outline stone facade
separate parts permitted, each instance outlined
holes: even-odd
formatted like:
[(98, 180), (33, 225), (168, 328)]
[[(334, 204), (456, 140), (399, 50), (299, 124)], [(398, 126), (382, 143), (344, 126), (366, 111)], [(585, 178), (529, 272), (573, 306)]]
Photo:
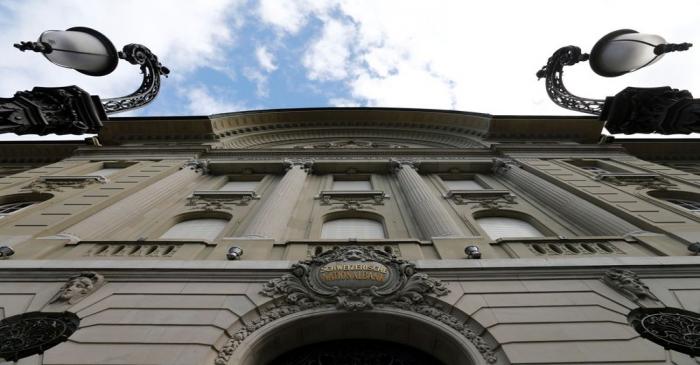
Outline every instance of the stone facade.
[[(289, 350), (326, 341), (350, 339), (389, 341), (419, 349), (447, 365), (478, 364), (697, 364), (700, 302), (700, 256), (693, 255), (688, 246), (700, 241), (700, 216), (686, 202), (700, 201), (700, 149), (693, 143), (600, 139), (602, 123), (592, 118), (575, 117), (502, 116), (431, 110), (342, 108), (244, 112), (204, 117), (116, 118), (105, 123), (103, 133), (82, 143), (0, 143), (0, 207), (28, 201), (34, 204), (0, 215), (0, 246), (12, 247), (14, 254), (0, 260), (0, 355), (21, 365), (100, 364), (266, 365)], [(323, 239), (323, 223), (340, 218), (367, 219), (382, 223), (385, 239)], [(352, 280), (322, 292), (314, 270), (332, 264), (372, 271), (373, 288)], [(542, 236), (490, 238), (478, 219), (495, 217), (515, 218), (531, 224)], [(195, 219), (226, 221), (216, 238), (160, 238), (177, 223)], [(66, 325), (63, 337), (47, 338), (17, 328), (39, 328), (36, 324)], [(342, 191), (332, 188), (334, 181), (367, 181), (372, 190)], [(660, 321), (680, 337), (664, 338), (645, 331)], [(229, 181), (257, 182), (250, 191), (219, 190)], [(450, 180), (476, 180), (481, 189), (451, 189)], [(477, 245), (481, 259), (468, 259), (464, 248)], [(234, 245), (244, 252), (238, 260), (227, 260), (227, 253)]]

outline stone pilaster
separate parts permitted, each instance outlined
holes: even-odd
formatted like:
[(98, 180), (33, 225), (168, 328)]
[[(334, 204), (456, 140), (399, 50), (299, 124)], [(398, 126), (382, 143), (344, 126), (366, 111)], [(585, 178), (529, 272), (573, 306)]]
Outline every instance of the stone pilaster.
[(64, 231), (64, 232), (78, 237), (84, 240), (89, 239), (107, 238), (113, 231), (119, 229), (130, 220), (135, 217), (139, 217), (155, 208), (170, 197), (182, 194), (184, 187), (192, 183), (200, 176), (200, 172), (185, 165), (182, 169), (117, 202)]
[(295, 161), (284, 161), (287, 166), (287, 171), (281, 181), (277, 184), (272, 192), (263, 196), (263, 200), (254, 215), (250, 218), (246, 227), (240, 237), (245, 237), (264, 238), (277, 240), (281, 240), (283, 237), (297, 201), (298, 196), (301, 194), (306, 178), (308, 172), (311, 166), (311, 162)]
[(641, 229), (605, 210), (525, 170), (512, 161), (506, 160), (496, 160), (494, 164), (494, 172), (517, 187), (538, 202), (573, 225), (580, 228), (588, 234), (594, 236), (623, 236), (636, 232), (642, 232)]
[(395, 172), (402, 190), (420, 229), (427, 238), (457, 237), (464, 236), (463, 231), (450, 215), (444, 206), (442, 201), (439, 197), (432, 193), (430, 188), (418, 173), (413, 163), (405, 161), (392, 161), (395, 165)]

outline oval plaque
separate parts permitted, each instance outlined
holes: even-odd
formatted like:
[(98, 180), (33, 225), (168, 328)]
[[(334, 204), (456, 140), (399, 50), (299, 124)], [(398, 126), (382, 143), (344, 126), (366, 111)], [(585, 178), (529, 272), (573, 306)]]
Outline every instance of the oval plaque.
[(342, 261), (338, 262), (332, 262), (320, 267), (319, 272), (319, 280), (324, 284), (330, 286), (336, 286), (344, 288), (367, 288), (373, 286), (379, 286), (385, 284), (389, 279), (389, 271), (387, 266), (378, 262), (368, 261), (362, 262), (354, 261)]

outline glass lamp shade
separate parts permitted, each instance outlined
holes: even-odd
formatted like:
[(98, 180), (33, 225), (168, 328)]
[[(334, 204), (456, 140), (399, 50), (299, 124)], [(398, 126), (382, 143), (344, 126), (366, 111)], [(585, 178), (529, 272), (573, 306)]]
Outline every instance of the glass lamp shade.
[(51, 46), (51, 51), (43, 54), (47, 59), (53, 63), (60, 66), (74, 69), (79, 72), (93, 76), (103, 76), (109, 74), (116, 68), (118, 61), (118, 55), (116, 49), (109, 39), (97, 31), (90, 28), (82, 27), (73, 27), (64, 31), (50, 30), (42, 33), (38, 41), (46, 43)]
[(661, 37), (656, 35), (638, 33), (637, 31), (626, 29), (622, 29), (610, 33), (599, 40), (594, 46), (590, 54), (590, 65), (594, 72), (605, 77), (616, 77), (639, 69), (655, 62), (661, 58), (664, 54), (656, 54), (654, 51), (656, 46), (667, 42)]

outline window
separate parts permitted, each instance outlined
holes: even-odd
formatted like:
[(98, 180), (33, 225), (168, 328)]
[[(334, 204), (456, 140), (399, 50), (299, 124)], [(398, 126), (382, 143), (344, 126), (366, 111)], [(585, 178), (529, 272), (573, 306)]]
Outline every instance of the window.
[(176, 239), (213, 240), (218, 236), (224, 228), (229, 220), (213, 218), (204, 218), (202, 219), (195, 219), (183, 221), (174, 225), (159, 238), (165, 239)]
[(87, 175), (89, 175), (100, 176), (104, 178), (105, 178), (115, 173), (120, 170), (122, 169), (120, 168), (104, 168), (97, 171), (93, 172)]
[(32, 205), (36, 202), (32, 201), (24, 201), (22, 202), (16, 202), (10, 203), (0, 204), (0, 218), (3, 218), (5, 216), (18, 211)]
[(529, 223), (525, 221), (518, 219), (506, 217), (484, 217), (476, 220), (477, 222), (490, 238), (495, 239), (513, 237), (541, 237), (544, 235), (540, 231)]
[(463, 179), (459, 180), (443, 180), (443, 181), (449, 190), (483, 190), (484, 188), (480, 183), (473, 179)]
[(332, 186), (332, 190), (337, 191), (372, 191), (372, 186), (369, 180), (334, 180)]
[(579, 168), (590, 172), (596, 174), (601, 174), (608, 173), (608, 171), (599, 167), (595, 166), (584, 166)]
[(254, 191), (258, 184), (258, 181), (229, 181), (225, 184), (219, 188), (219, 191)]
[(348, 218), (343, 219), (336, 219), (325, 222), (322, 227), (321, 238), (324, 239), (348, 239), (352, 238), (363, 239), (385, 239), (384, 228), (380, 222), (370, 219)]
[(688, 210), (695, 212), (700, 212), (700, 202), (691, 200), (681, 199), (666, 199), (666, 201), (677, 205)]

